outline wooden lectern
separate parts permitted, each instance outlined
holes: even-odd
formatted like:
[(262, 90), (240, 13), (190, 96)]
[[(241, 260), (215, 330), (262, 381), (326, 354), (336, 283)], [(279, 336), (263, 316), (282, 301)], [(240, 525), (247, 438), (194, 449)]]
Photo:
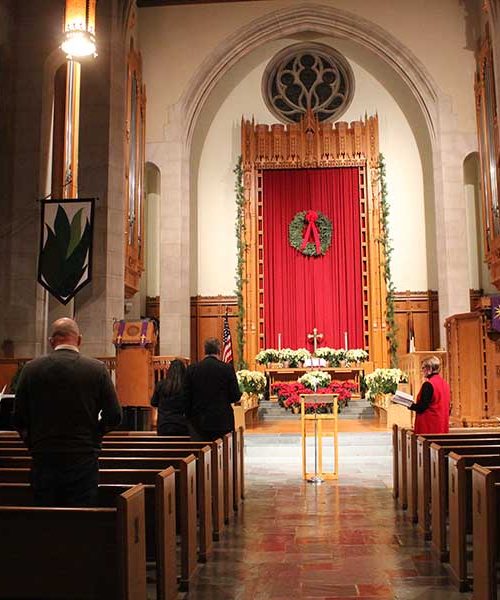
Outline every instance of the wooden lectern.
[(152, 358), (157, 336), (155, 324), (152, 320), (145, 319), (141, 321), (116, 321), (113, 326), (113, 342), (116, 348), (116, 384), (117, 394), (121, 405), (125, 407), (150, 407), (150, 400), (153, 393), (154, 381)]

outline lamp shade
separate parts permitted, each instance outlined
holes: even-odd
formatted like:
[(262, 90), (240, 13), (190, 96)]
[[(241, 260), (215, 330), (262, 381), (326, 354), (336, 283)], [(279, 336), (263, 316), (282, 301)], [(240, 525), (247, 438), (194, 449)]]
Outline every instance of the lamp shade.
[(96, 51), (95, 28), (96, 4), (98, 0), (66, 0), (64, 23), (64, 40), (61, 47), (70, 57), (81, 57), (93, 55)]

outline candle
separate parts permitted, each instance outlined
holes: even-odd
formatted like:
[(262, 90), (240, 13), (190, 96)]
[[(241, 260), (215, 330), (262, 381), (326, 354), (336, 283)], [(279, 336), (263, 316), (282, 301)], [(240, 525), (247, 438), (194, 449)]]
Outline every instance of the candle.
[(344, 333), (344, 338), (345, 350), (349, 349), (348, 348), (348, 334), (346, 330)]
[(278, 333), (278, 350), (281, 350), (281, 333)]

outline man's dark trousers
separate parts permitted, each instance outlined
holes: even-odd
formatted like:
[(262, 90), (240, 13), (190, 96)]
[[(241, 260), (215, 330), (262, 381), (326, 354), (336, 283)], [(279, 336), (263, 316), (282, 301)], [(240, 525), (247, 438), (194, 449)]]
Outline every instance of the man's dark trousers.
[(79, 507), (97, 507), (99, 474), (98, 469), (98, 459), (95, 453), (78, 454), (74, 453), (56, 454), (43, 453), (33, 456), (31, 475), (34, 498), (36, 506)]

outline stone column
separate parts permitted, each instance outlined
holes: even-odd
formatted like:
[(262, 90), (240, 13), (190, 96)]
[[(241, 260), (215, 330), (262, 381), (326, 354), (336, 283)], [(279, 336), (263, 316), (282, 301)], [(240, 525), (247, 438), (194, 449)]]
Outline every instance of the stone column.
[[(470, 311), (469, 289), (471, 285), (468, 267), (468, 250), (467, 217), (463, 189), (464, 176), (463, 171), (463, 163), (466, 156), (477, 148), (477, 141), (473, 132), (458, 132), (449, 102), (440, 100), (440, 129), (433, 153), (436, 238), (440, 323), (443, 327), (445, 318), (451, 315)], [(445, 345), (444, 330), (441, 326), (440, 336), (441, 346)]]
[(167, 128), (165, 132), (165, 141), (157, 143), (149, 143), (146, 148), (147, 160), (153, 163), (160, 169), (161, 179), (160, 222), (160, 242), (159, 246), (160, 264), (160, 354), (168, 355), (190, 356), (190, 189), (189, 158), (185, 145), (182, 114), (179, 105), (170, 108)]

